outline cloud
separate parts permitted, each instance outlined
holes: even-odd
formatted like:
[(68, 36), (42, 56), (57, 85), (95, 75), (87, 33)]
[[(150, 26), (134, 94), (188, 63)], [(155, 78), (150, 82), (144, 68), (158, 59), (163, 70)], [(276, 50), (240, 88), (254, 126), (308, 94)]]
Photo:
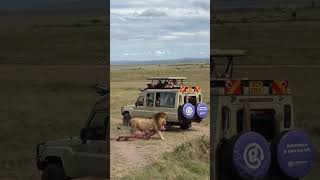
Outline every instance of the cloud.
[(167, 16), (168, 18), (177, 19), (190, 19), (194, 18), (203, 19), (209, 19), (210, 13), (210, 11), (207, 11), (201, 8), (183, 8), (179, 7), (175, 8), (169, 7), (159, 7), (156, 9), (153, 7), (135, 8), (137, 7), (126, 7), (128, 8), (111, 9), (111, 15), (114, 14), (119, 15), (132, 19), (147, 17), (151, 16), (160, 17)]
[(191, 32), (185, 32), (182, 31), (178, 32), (169, 32), (169, 34), (165, 34), (165, 35), (159, 37), (159, 40), (165, 40), (169, 41), (180, 40), (184, 40), (184, 41), (197, 39), (199, 40), (208, 38), (209, 34), (209, 31), (205, 31)]
[(161, 17), (166, 16), (168, 15), (164, 12), (154, 9), (148, 9), (144, 11), (139, 14), (139, 16), (146, 17)]
[(206, 11), (210, 10), (210, 2), (208, 1), (203, 1), (195, 0), (197, 1), (193, 1), (192, 4), (196, 7), (201, 8), (201, 9)]
[(190, 57), (204, 57), (208, 56), (210, 40), (209, 30), (210, 26), (210, 13), (209, 0), (122, 0), (111, 1), (111, 61), (122, 60), (145, 60), (168, 59), (172, 59)]
[(168, 50), (159, 50), (155, 51), (155, 54), (158, 55), (165, 55), (170, 54), (172, 53)]

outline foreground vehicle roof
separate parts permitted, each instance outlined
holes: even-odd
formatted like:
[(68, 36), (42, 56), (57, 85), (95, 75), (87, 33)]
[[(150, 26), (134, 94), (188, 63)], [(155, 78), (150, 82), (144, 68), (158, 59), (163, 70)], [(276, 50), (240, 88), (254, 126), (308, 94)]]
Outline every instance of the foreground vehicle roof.
[(242, 50), (222, 50), (215, 49), (211, 50), (211, 56), (216, 57), (239, 57), (244, 56), (248, 53), (246, 51)]

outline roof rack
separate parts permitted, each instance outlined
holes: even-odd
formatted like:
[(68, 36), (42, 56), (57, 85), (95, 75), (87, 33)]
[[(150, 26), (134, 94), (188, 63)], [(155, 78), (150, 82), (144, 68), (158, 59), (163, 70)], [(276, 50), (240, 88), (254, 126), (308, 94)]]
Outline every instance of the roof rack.
[(211, 56), (214, 57), (238, 57), (245, 56), (247, 53), (247, 51), (241, 50), (222, 50), (215, 49), (211, 50)]
[[(183, 80), (185, 80), (188, 78), (184, 77), (151, 77), (147, 78), (147, 80), (151, 80), (151, 83), (147, 84), (148, 87), (142, 90), (151, 89), (179, 89), (181, 85), (182, 87), (183, 85)], [(173, 84), (170, 84), (171, 83)]]
[(188, 78), (184, 77), (151, 77), (147, 78), (147, 80), (185, 80)]
[[(226, 68), (225, 69), (224, 74), (222, 74), (223, 77), (228, 78), (232, 78), (233, 72), (233, 63), (234, 57), (239, 57), (244, 56), (248, 53), (246, 51), (242, 50), (220, 50), (214, 49), (212, 50), (211, 51), (211, 58), (218, 57), (222, 57), (226, 58), (227, 64)], [(212, 62), (213, 68), (213, 72), (216, 73), (215, 61), (214, 60), (210, 61)], [(217, 76), (217, 74), (213, 74), (216, 76), (215, 79)]]

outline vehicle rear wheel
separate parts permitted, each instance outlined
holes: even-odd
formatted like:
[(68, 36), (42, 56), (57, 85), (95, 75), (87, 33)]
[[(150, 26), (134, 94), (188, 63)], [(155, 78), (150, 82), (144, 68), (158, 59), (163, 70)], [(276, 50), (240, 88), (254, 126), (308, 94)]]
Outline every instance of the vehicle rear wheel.
[(168, 123), (165, 125), (166, 129), (167, 129), (171, 128), (173, 125), (173, 124)]
[[(291, 131), (286, 131), (277, 136), (275, 140), (271, 144), (271, 149), (273, 161), (272, 164), (271, 174), (276, 177), (281, 177), (281, 179), (302, 179), (310, 173), (312, 167), (313, 167), (316, 160), (315, 156), (316, 152), (315, 148), (310, 138), (303, 131), (295, 130), (289, 130)], [(298, 166), (294, 164), (297, 162), (302, 162)]]
[(41, 180), (66, 180), (68, 179), (62, 166), (60, 163), (49, 163), (44, 169), (42, 173)]
[(222, 172), (224, 177), (221, 178), (224, 179), (265, 179), (268, 173), (271, 162), (271, 155), (270, 148), (267, 141), (261, 134), (251, 131), (247, 131), (233, 136), (224, 143), (221, 150), (222, 161), (222, 170), (227, 170), (224, 172)]
[(187, 122), (185, 123), (181, 123), (180, 126), (181, 129), (186, 130), (190, 128), (191, 126), (191, 122)]
[(131, 117), (129, 113), (127, 112), (126, 111), (123, 115), (123, 125), (125, 126), (129, 126), (130, 125), (130, 121)]

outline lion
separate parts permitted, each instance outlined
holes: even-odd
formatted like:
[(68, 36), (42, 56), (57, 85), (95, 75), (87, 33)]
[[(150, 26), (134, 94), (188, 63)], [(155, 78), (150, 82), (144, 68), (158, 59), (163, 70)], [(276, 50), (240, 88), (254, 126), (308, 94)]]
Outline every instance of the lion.
[(156, 134), (158, 134), (161, 139), (161, 140), (165, 140), (165, 139), (162, 134), (161, 131), (166, 129), (165, 126), (166, 126), (167, 114), (163, 112), (158, 112), (160, 113), (156, 113), (151, 119), (143, 118), (138, 118), (138, 117), (130, 119), (131, 125), (131, 130), (132, 134), (136, 134), (139, 133), (138, 131), (153, 135)]

